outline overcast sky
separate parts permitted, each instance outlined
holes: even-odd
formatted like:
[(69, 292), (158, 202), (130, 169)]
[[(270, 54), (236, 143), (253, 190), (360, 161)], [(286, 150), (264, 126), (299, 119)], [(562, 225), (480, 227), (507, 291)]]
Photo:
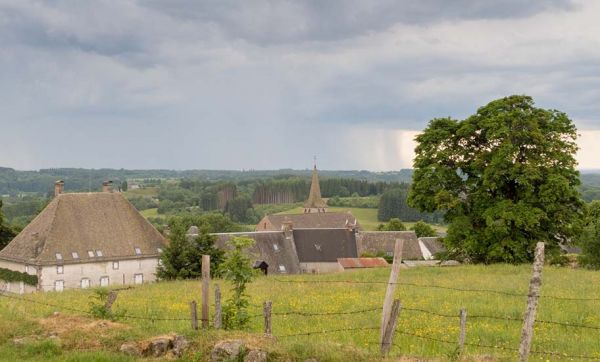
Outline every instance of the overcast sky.
[(429, 0), (411, 1), (251, 1), (172, 1), (50, 1), (0, 0), (0, 165), (24, 170), (51, 167), (209, 169), (309, 168), (316, 153), (320, 169), (395, 170), (411, 166), (413, 138), (432, 118), (444, 116), (464, 118), (491, 100), (511, 94), (531, 94), (538, 106), (566, 111), (580, 129), (580, 167), (600, 169), (600, 1), (466, 1)]

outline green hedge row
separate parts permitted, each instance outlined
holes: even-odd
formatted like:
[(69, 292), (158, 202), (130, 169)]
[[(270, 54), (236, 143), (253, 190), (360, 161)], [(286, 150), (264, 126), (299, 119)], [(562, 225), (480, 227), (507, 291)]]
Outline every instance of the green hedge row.
[(36, 275), (32, 275), (3, 268), (0, 268), (0, 279), (9, 282), (19, 282), (21, 281), (29, 285), (36, 286), (38, 282), (38, 278)]

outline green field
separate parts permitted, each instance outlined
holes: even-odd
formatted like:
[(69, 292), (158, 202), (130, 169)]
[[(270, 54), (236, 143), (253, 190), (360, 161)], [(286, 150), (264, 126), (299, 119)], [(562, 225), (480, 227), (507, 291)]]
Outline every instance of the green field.
[(150, 208), (152, 209), (148, 209), (140, 211), (140, 213), (143, 217), (147, 218), (151, 218), (164, 217), (164, 215), (162, 215), (158, 214), (158, 209), (156, 208)]
[[(377, 351), (378, 329), (381, 317), (379, 309), (382, 304), (389, 268), (323, 275), (303, 275), (283, 277), (260, 277), (249, 287), (252, 321), (249, 333), (192, 332), (189, 321), (164, 321), (159, 319), (188, 318), (190, 300), (200, 300), (200, 283), (196, 281), (183, 281), (148, 284), (120, 292), (114, 308), (136, 318), (124, 319), (118, 324), (92, 328), (95, 323), (78, 312), (64, 309), (88, 311), (91, 291), (74, 290), (24, 296), (40, 304), (0, 297), (0, 359), (63, 360), (86, 360), (92, 355), (88, 351), (103, 350), (94, 360), (127, 359), (116, 352), (124, 341), (140, 340), (168, 332), (181, 333), (192, 339), (193, 348), (187, 360), (201, 360), (215, 340), (240, 336), (272, 352), (273, 360), (302, 360), (314, 356), (320, 361), (351, 361), (380, 360)], [(493, 360), (512, 361), (518, 355), (511, 349), (518, 348), (521, 328), (521, 317), (526, 305), (531, 266), (490, 265), (437, 268), (401, 269), (400, 282), (396, 294), (403, 306), (390, 360), (401, 356), (439, 360), (450, 360), (456, 357), (456, 342), (459, 329), (458, 310), (466, 307), (468, 314), (467, 343), (492, 347), (467, 346), (465, 352), (466, 360), (476, 360), (489, 355)], [(538, 309), (538, 320), (600, 326), (599, 300), (571, 300), (550, 298), (600, 298), (600, 272), (548, 267), (544, 269), (542, 293)], [(533, 355), (531, 360), (583, 360), (564, 355), (584, 355), (599, 359), (598, 330), (574, 328), (562, 325), (536, 323), (533, 343), (533, 350), (561, 353), (553, 356)], [(262, 338), (261, 302), (273, 300), (273, 339)], [(14, 337), (39, 336), (40, 341), (17, 347), (11, 341)], [(485, 292), (470, 292), (436, 288), (430, 286), (465, 289), (490, 290), (520, 294), (515, 296)], [(46, 336), (58, 330), (61, 346), (53, 345)], [(332, 281), (378, 281), (384, 283), (326, 283)], [(325, 313), (348, 312), (366, 310), (360, 313), (330, 316)], [(304, 316), (287, 312), (321, 313), (326, 315)], [(225, 300), (230, 293), (224, 281), (216, 281), (223, 286)], [(517, 320), (490, 319), (480, 316), (510, 317)], [(363, 330), (323, 332), (357, 328), (367, 328)], [(55, 311), (61, 311), (60, 317), (50, 316)]]
[(157, 187), (146, 187), (142, 188), (136, 189), (131, 189), (125, 192), (124, 191), (124, 196), (129, 198), (132, 197), (141, 197), (139, 196), (148, 197), (157, 197), (159, 188)]

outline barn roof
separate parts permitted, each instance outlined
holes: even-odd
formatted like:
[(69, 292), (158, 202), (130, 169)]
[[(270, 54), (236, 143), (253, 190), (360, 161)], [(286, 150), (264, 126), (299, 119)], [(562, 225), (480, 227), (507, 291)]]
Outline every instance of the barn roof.
[(298, 257), (300, 262), (337, 262), (337, 258), (357, 258), (357, 251), (355, 233), (347, 228), (328, 228), (326, 229), (293, 229), (293, 235)]
[[(217, 238), (216, 246), (221, 249), (225, 250), (231, 248), (227, 243), (232, 237), (246, 237), (254, 239), (255, 243), (249, 250), (254, 262), (258, 260), (268, 263), (268, 273), (288, 273), (293, 274), (301, 272), (294, 244), (291, 239), (286, 239), (284, 232), (280, 231), (260, 231), (258, 232), (214, 233)], [(283, 271), (280, 266), (284, 267)]]
[[(165, 246), (165, 239), (120, 193), (102, 192), (100, 193), (73, 193), (57, 195), (38, 216), (17, 235), (0, 253), (0, 259), (33, 264), (62, 264), (145, 257), (158, 257), (160, 248)], [(78, 258), (74, 258), (73, 252), (78, 253)], [(93, 251), (93, 256), (88, 255), (88, 251)], [(134, 249), (139, 247), (139, 253)], [(62, 258), (57, 258), (57, 252)]]
[(393, 255), (396, 238), (404, 240), (402, 259), (405, 260), (420, 260), (424, 258), (418, 243), (417, 237), (414, 231), (362, 231), (357, 234), (357, 242), (359, 253), (360, 254), (367, 252), (370, 253), (375, 254), (379, 252), (384, 252)]
[(389, 265), (385, 259), (378, 257), (360, 257), (358, 258), (338, 258), (338, 262), (344, 269), (357, 268), (366, 268), (381, 267), (385, 267)]
[(432, 255), (434, 255), (440, 252), (446, 251), (446, 249), (442, 243), (440, 238), (438, 237), (422, 237), (417, 239), (421, 241), (424, 245), (425, 245)]
[(355, 217), (350, 212), (334, 213), (327, 212), (323, 213), (284, 214), (272, 215), (265, 216), (273, 226), (273, 230), (281, 230), (284, 222), (288, 221), (292, 223), (294, 229), (321, 228), (345, 228), (348, 224), (352, 225), (356, 224), (356, 228), (360, 230), (360, 225)]

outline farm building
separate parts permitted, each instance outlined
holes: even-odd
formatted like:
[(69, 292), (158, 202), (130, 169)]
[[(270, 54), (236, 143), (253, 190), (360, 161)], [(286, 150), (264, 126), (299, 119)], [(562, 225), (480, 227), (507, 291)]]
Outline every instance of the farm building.
[(357, 237), (358, 255), (369, 254), (375, 255), (379, 253), (384, 253), (389, 256), (393, 256), (395, 241), (398, 239), (404, 240), (402, 256), (402, 260), (415, 260), (432, 259), (435, 254), (444, 249), (439, 239), (434, 237), (430, 238), (417, 238), (415, 231), (364, 231), (357, 233)]
[(137, 284), (155, 280), (155, 274), (161, 252), (166, 240), (120, 193), (113, 193), (109, 183), (104, 183), (102, 192), (62, 194), (64, 182), (58, 181), (55, 185), (55, 197), (39, 215), (0, 252), (0, 268), (25, 273), (37, 277), (37, 285), (26, 285), (22, 282), (4, 282), (4, 290), (23, 293), (36, 290), (47, 291), (61, 291), (66, 288), (85, 288), (99, 286)]

